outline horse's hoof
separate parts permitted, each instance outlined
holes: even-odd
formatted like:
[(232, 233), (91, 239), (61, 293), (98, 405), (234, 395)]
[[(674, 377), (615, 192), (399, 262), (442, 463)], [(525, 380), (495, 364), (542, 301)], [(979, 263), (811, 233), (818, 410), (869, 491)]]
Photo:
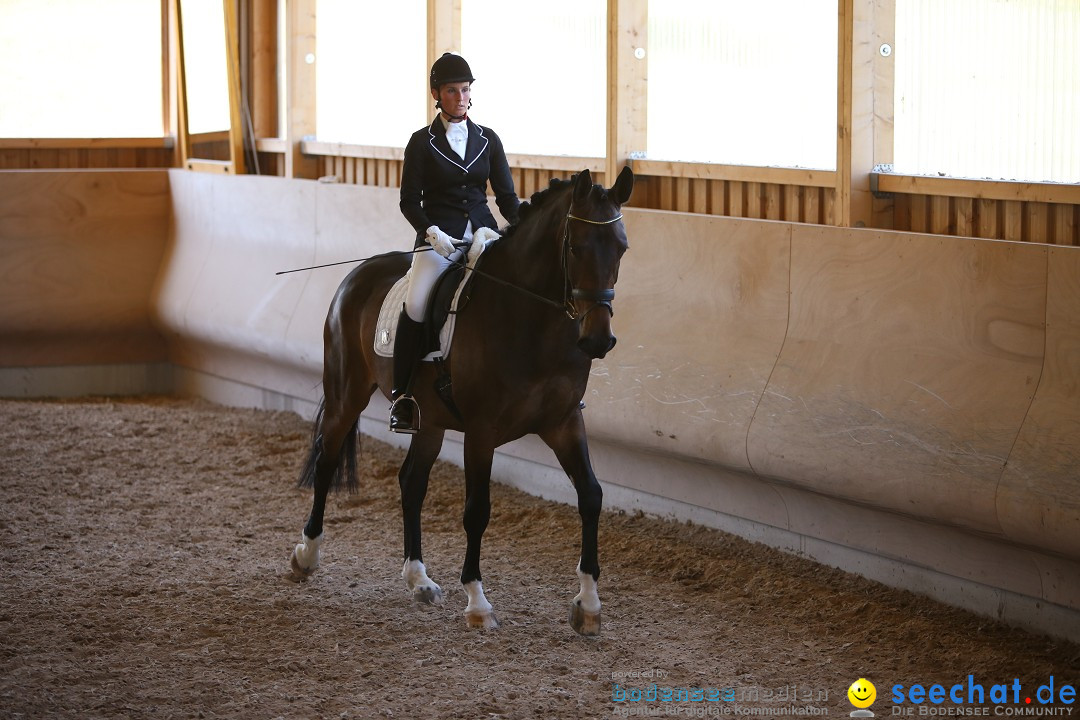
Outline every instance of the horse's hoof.
[(441, 589), (438, 585), (434, 585), (428, 586), (419, 586), (413, 589), (413, 598), (415, 602), (428, 605), (443, 605), (443, 594)]
[(488, 630), (498, 628), (498, 623), (493, 611), (488, 610), (486, 611), (468, 611), (465, 613), (468, 626), (472, 628)]
[(583, 609), (578, 601), (573, 601), (570, 607), (569, 622), (572, 628), (578, 633), (584, 636), (596, 636), (600, 634), (601, 623), (600, 612), (589, 612)]
[(290, 560), (290, 564), (294, 577), (301, 580), (306, 580), (318, 567), (318, 558), (317, 556), (314, 564), (306, 567), (302, 565), (298, 557), (298, 551), (303, 552), (303, 545), (298, 545), (293, 551)]

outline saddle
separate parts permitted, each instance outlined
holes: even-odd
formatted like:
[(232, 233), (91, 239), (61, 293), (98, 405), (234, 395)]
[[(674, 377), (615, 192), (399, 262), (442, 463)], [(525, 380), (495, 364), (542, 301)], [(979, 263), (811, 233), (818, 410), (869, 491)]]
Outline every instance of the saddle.
[[(423, 361), (443, 360), (449, 354), (457, 313), (468, 301), (468, 289), (473, 278), (472, 269), (460, 264), (452, 264), (436, 280), (425, 314), (425, 336), (422, 349)], [(411, 270), (394, 284), (381, 305), (374, 341), (374, 352), (383, 357), (393, 357), (394, 345), (398, 320), (407, 291)], [(478, 267), (482, 257), (482, 253), (476, 257), (473, 267)]]

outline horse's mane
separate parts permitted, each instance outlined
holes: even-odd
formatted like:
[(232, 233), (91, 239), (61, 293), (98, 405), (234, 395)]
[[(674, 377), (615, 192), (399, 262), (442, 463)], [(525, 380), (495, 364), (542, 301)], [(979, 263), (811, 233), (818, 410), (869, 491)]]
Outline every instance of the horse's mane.
[[(518, 222), (506, 227), (503, 232), (503, 236), (510, 236), (532, 216), (536, 215), (541, 209), (545, 209), (551, 205), (552, 198), (559, 197), (566, 191), (572, 189), (580, 173), (575, 173), (569, 179), (551, 178), (548, 187), (533, 194), (529, 200), (522, 202), (519, 208)], [(598, 186), (594, 186), (594, 191), (600, 192), (606, 199), (606, 193)]]

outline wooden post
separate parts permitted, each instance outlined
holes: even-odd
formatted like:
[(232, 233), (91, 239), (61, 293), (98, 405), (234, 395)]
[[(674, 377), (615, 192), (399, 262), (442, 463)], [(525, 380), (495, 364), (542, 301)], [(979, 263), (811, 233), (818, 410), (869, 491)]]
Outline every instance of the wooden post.
[[(894, 131), (895, 45), (895, 0), (874, 0), (871, 51), (873, 59), (873, 165), (892, 164), (894, 160)], [(873, 198), (873, 228), (893, 229), (894, 200)]]
[[(287, 76), (286, 99), (286, 130), (285, 177), (306, 178), (318, 178), (319, 164), (317, 158), (305, 156), (302, 152), (302, 142), (307, 137), (314, 138), (316, 129), (316, 34), (316, 0), (289, 0), (286, 4), (286, 72)], [(308, 62), (309, 55), (314, 61)]]
[(276, 0), (250, 0), (250, 21), (251, 43), (250, 103), (255, 139), (279, 137), (277, 45), (278, 23)]
[[(427, 65), (428, 69), (444, 52), (460, 52), (462, 39), (461, 29), (462, 7), (462, 0), (427, 0), (428, 37), (427, 48)], [(430, 89), (426, 79), (423, 90), (426, 95)]]
[(647, 55), (648, 0), (608, 0), (607, 59), (607, 155), (604, 183), (611, 185), (621, 170), (629, 161), (632, 153), (646, 150), (647, 124)]
[(872, 225), (873, 204), (868, 175), (874, 166), (874, 100), (873, 93), (875, 64), (872, 56), (879, 50), (871, 47), (874, 40), (873, 28), (874, 0), (838, 0), (837, 179), (833, 224), (843, 227), (862, 227)]
[(164, 136), (171, 136), (175, 139), (172, 149), (174, 167), (182, 167), (182, 161), (180, 155), (180, 135), (178, 125), (177, 105), (178, 83), (176, 75), (179, 60), (176, 31), (177, 21), (171, 0), (161, 0), (162, 26), (162, 128)]
[(230, 117), (229, 140), (231, 172), (238, 175), (245, 173), (240, 90), (239, 34), (237, 0), (223, 0), (223, 8), (226, 42), (227, 83), (229, 99), (229, 111)]

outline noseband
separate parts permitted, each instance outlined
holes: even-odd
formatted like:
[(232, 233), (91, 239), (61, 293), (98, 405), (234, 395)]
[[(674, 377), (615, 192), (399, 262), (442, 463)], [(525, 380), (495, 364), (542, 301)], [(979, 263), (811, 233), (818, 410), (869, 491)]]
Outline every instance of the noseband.
[[(619, 213), (611, 219), (600, 221), (575, 216), (568, 210), (564, 227), (562, 254), (562, 260), (564, 276), (564, 304), (566, 313), (571, 320), (583, 319), (594, 309), (599, 306), (607, 307), (610, 315), (614, 315), (612, 303), (615, 295), (614, 288), (595, 290), (587, 290), (571, 286), (569, 274), (569, 231), (570, 219), (594, 225), (609, 225), (622, 219), (623, 215)], [(578, 314), (573, 305), (572, 300), (580, 300), (592, 303), (585, 312)]]

